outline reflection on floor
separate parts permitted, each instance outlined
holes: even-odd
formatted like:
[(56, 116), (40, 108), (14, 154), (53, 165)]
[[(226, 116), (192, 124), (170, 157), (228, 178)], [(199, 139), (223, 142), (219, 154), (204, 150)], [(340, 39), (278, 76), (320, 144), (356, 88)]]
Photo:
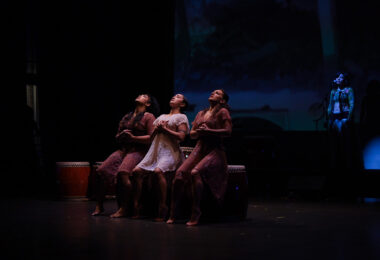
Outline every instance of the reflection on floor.
[(1, 201), (2, 211), (0, 224), (1, 236), (2, 259), (147, 259), (353, 259), (380, 259), (380, 206), (376, 203), (291, 202), (287, 201), (264, 202), (250, 201), (247, 220), (238, 222), (225, 219), (216, 223), (205, 223), (196, 227), (186, 227), (183, 221), (173, 225), (154, 222), (150, 219), (133, 220), (128, 218), (112, 219), (107, 216), (117, 208), (114, 201), (106, 202), (106, 216), (93, 217), (89, 215), (95, 206), (94, 202), (15, 199)]

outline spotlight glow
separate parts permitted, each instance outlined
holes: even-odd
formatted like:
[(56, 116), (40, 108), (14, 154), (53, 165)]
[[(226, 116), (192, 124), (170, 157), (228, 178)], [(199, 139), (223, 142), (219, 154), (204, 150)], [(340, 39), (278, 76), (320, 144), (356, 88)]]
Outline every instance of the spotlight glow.
[(377, 137), (370, 141), (363, 151), (363, 155), (364, 167), (366, 169), (380, 169), (380, 137)]

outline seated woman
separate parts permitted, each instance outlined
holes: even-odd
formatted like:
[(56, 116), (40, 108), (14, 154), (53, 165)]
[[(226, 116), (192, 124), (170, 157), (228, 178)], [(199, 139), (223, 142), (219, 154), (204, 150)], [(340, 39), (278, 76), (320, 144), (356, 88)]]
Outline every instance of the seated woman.
[(155, 119), (155, 115), (159, 109), (158, 104), (154, 97), (146, 94), (142, 94), (135, 99), (136, 105), (135, 110), (124, 116), (120, 122), (118, 130), (116, 135), (116, 139), (119, 144), (120, 148), (109, 156), (97, 169), (96, 182), (96, 194), (97, 204), (95, 210), (92, 214), (94, 216), (100, 215), (104, 210), (103, 204), (105, 197), (106, 187), (112, 186), (116, 184), (116, 195), (119, 208), (117, 212), (111, 215), (111, 217), (121, 217), (126, 215), (127, 203), (131, 198), (132, 186), (130, 180), (130, 175), (133, 169), (143, 158), (148, 150), (151, 138), (154, 128), (153, 123)]
[(164, 175), (165, 173), (174, 171), (180, 166), (184, 159), (183, 155), (180, 149), (179, 143), (183, 141), (189, 130), (189, 124), (186, 115), (180, 113), (186, 108), (188, 103), (185, 97), (181, 94), (175, 94), (170, 101), (170, 105), (171, 109), (169, 114), (164, 114), (158, 117), (154, 122), (155, 129), (152, 135), (153, 140), (149, 150), (144, 158), (136, 167), (133, 171), (136, 182), (136, 190), (134, 202), (135, 214), (135, 218), (139, 218), (140, 201), (142, 186), (142, 176), (144, 173), (153, 172), (157, 174), (160, 194), (159, 197), (159, 208), (158, 217), (154, 220), (163, 222), (167, 214), (168, 208), (166, 204), (167, 190), (167, 183)]
[(198, 139), (196, 146), (189, 156), (176, 172), (176, 175), (173, 181), (170, 217), (167, 223), (169, 224), (174, 223), (175, 217), (175, 210), (182, 194), (184, 193), (184, 185), (188, 183), (192, 184), (192, 196), (193, 202), (191, 219), (186, 224), (190, 226), (198, 224), (201, 213), (200, 204), (203, 189), (205, 184), (208, 185), (212, 193), (218, 202), (222, 202), (227, 186), (228, 175), (227, 174), (227, 163), (225, 154), (222, 143), (223, 137), (230, 136), (232, 129), (232, 123), (227, 103), (229, 98), (224, 90), (219, 89), (212, 92), (209, 98), (210, 107), (199, 112), (194, 120), (190, 135), (191, 139)]

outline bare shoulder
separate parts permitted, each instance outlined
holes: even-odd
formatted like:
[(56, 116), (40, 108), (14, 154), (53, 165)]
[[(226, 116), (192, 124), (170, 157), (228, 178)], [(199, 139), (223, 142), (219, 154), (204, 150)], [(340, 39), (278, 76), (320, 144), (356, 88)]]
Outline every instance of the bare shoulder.
[(184, 114), (180, 113), (176, 115), (177, 118), (182, 119), (187, 119), (187, 116)]
[(226, 108), (222, 108), (217, 112), (220, 114), (225, 115), (229, 115), (230, 113), (228, 109)]
[(144, 116), (146, 119), (146, 120), (155, 119), (155, 117), (152, 113), (148, 112), (146, 112), (145, 111)]

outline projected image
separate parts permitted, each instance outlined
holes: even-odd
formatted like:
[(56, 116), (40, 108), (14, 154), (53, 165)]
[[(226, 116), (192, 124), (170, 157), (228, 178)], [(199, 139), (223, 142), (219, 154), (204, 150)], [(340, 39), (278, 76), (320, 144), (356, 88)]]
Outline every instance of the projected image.
[(198, 110), (207, 107), (207, 98), (212, 89), (223, 88), (229, 93), (232, 110), (232, 117), (255, 117), (267, 120), (284, 130), (315, 130), (315, 118), (320, 111), (314, 112), (310, 110), (311, 105), (320, 103), (328, 89), (320, 90), (323, 55), (317, 0), (294, 1), (276, 0), (178, 0), (176, 5), (175, 42), (175, 92), (184, 93), (193, 105), (194, 111), (187, 113), (191, 121)]

